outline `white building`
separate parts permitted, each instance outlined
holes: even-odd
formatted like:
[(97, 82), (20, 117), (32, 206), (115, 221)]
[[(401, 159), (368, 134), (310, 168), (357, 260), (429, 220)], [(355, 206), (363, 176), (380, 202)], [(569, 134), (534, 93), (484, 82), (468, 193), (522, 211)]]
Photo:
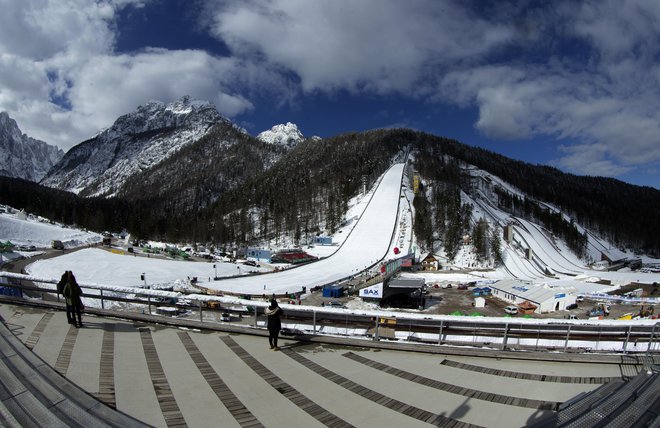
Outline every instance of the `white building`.
[(509, 303), (517, 305), (527, 300), (537, 306), (536, 313), (544, 313), (565, 310), (567, 306), (576, 303), (577, 291), (575, 287), (567, 286), (562, 286), (552, 287), (547, 284), (539, 285), (528, 284), (514, 280), (502, 280), (489, 285), (492, 290), (492, 295)]

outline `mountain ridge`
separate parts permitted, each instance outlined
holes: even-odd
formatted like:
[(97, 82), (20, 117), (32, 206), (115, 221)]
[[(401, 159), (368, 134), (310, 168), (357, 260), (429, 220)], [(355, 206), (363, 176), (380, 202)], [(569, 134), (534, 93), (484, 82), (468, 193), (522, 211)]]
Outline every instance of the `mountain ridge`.
[[(425, 248), (452, 247), (480, 221), (467, 216), (470, 202), (462, 194), (477, 198), (478, 187), (469, 170), (478, 168), (518, 189), (512, 193), (496, 186), (488, 190), (488, 203), (521, 218), (531, 219), (566, 240), (578, 254), (584, 251), (585, 232), (573, 226), (573, 222), (602, 237), (615, 246), (639, 249), (660, 255), (660, 191), (607, 178), (574, 176), (550, 167), (530, 164), (446, 138), (408, 129), (386, 129), (346, 133), (327, 138), (305, 138), (293, 123), (277, 125), (261, 138), (252, 136), (219, 114), (210, 103), (183, 98), (172, 103), (150, 102), (121, 117), (110, 127), (72, 149), (42, 182), (89, 198), (75, 222), (93, 214), (97, 216), (83, 221), (100, 225), (109, 220), (99, 216), (100, 197), (117, 199), (117, 210), (124, 210), (134, 236), (220, 242), (230, 245), (243, 245), (288, 237), (296, 246), (317, 234), (335, 230), (344, 220), (347, 202), (384, 171), (395, 157), (411, 152), (411, 164), (428, 190), (415, 199), (417, 235)], [(287, 136), (296, 137), (293, 145)], [(557, 213), (545, 206), (557, 207)]]
[(26, 134), (22, 133), (15, 120), (11, 118), (7, 112), (0, 112), (0, 175), (25, 179), (37, 182), (64, 156), (64, 152), (60, 149), (43, 141), (32, 138)]
[(157, 101), (152, 101), (140, 106), (133, 112), (121, 116), (108, 128), (100, 132), (94, 137), (75, 146), (67, 152), (60, 162), (53, 167), (40, 183), (47, 186), (70, 191), (86, 196), (114, 196), (131, 176), (160, 162), (173, 154), (184, 146), (204, 136), (215, 123), (230, 122), (220, 115), (211, 103), (192, 100), (187, 95), (178, 100), (168, 104)]

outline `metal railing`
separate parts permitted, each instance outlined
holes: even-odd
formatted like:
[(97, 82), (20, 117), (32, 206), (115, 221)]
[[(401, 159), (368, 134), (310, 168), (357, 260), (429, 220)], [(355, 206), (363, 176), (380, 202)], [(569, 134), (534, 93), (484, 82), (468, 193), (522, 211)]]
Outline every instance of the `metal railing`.
[[(545, 320), (432, 315), (413, 313), (345, 309), (302, 305), (294, 300), (292, 304), (282, 301), (283, 317), (283, 334), (329, 335), (376, 340), (397, 340), (427, 346), (451, 345), (493, 348), (497, 350), (532, 350), (536, 351), (634, 353), (652, 360), (660, 351), (660, 320), (601, 321), (595, 320)], [(264, 328), (266, 319), (262, 311), (269, 303), (264, 300), (254, 300), (218, 295), (211, 295), (128, 287), (107, 286), (81, 283), (87, 308), (91, 306), (120, 313), (134, 312), (195, 320), (205, 323), (239, 323), (245, 327)], [(44, 300), (61, 301), (55, 285), (58, 281), (5, 272), (0, 272), (0, 286), (20, 290), (24, 295)]]

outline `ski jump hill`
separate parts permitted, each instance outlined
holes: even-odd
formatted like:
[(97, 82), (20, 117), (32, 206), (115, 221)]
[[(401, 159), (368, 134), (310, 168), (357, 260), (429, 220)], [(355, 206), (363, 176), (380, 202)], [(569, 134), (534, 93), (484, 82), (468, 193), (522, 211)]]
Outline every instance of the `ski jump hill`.
[(392, 166), (381, 178), (366, 208), (348, 237), (340, 248), (331, 256), (309, 264), (279, 272), (221, 280), (200, 284), (208, 289), (237, 294), (260, 295), (282, 294), (299, 292), (305, 287), (309, 289), (338, 281), (356, 274), (374, 265), (386, 256), (398, 221), (400, 195), (405, 163), (398, 163)]

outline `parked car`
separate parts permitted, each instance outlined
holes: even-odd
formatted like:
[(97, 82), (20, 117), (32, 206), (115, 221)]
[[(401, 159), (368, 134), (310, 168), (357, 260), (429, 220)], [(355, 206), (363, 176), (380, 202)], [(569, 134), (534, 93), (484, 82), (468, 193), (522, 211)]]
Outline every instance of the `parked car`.
[(507, 314), (514, 315), (518, 314), (518, 307), (513, 305), (509, 305), (504, 308), (504, 310)]
[(332, 301), (325, 306), (332, 307), (346, 309), (347, 307), (341, 303), (340, 302)]
[(229, 322), (231, 319), (231, 317), (229, 313), (225, 312), (221, 314), (221, 321), (225, 322)]
[(584, 300), (584, 296), (580, 295), (579, 294), (576, 298), (576, 302), (583, 302)]
[(568, 310), (577, 309), (578, 307), (577, 303), (575, 303), (567, 305), (565, 309)]

